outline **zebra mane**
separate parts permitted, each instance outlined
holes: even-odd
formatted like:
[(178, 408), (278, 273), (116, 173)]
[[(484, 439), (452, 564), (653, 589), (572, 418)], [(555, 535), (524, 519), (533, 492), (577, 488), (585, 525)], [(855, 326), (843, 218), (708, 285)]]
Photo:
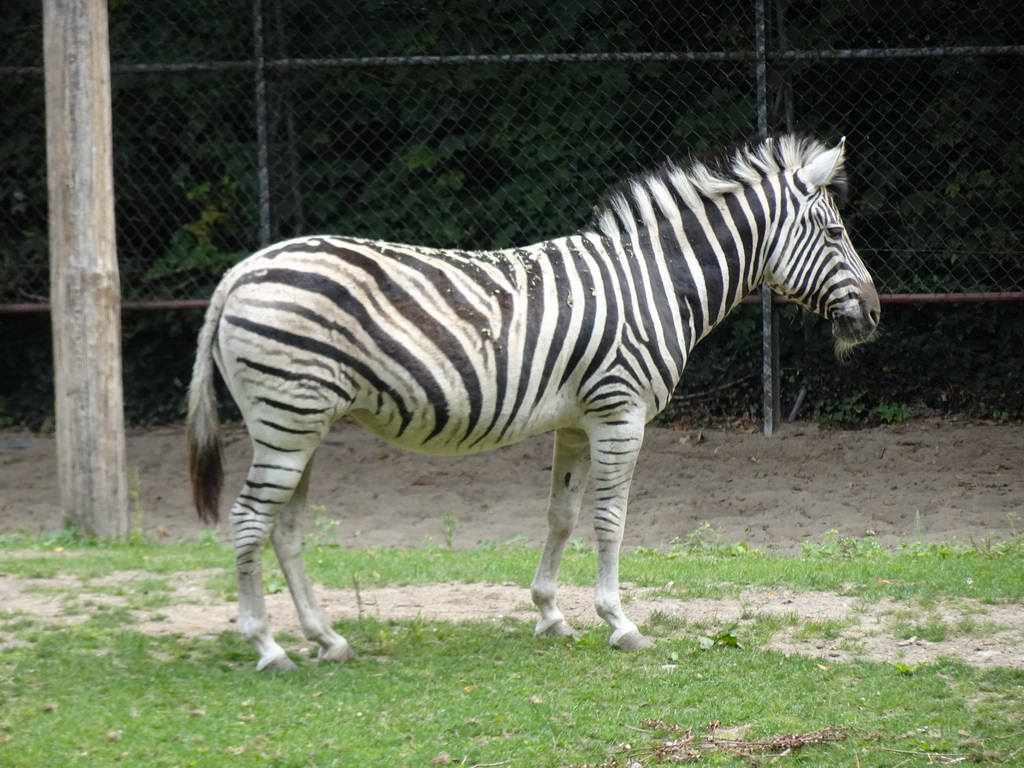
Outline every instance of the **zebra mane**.
[[(812, 138), (788, 134), (730, 147), (697, 157), (692, 157), (684, 163), (668, 162), (655, 169), (628, 177), (610, 189), (594, 209), (591, 220), (584, 230), (607, 236), (619, 233), (633, 220), (641, 224), (650, 212), (660, 219), (675, 208), (700, 209), (708, 202), (759, 183), (766, 177), (804, 167), (830, 148)], [(841, 166), (827, 187), (831, 192), (840, 197), (845, 194), (847, 183), (846, 174)]]

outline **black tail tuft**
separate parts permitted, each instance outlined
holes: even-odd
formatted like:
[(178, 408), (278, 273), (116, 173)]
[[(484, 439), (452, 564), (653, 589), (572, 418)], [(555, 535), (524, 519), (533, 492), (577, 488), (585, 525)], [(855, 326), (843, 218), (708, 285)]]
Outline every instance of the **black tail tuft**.
[(200, 519), (207, 523), (216, 523), (219, 518), (219, 498), (223, 483), (223, 452), (218, 420), (214, 373), (213, 344), (221, 310), (219, 289), (211, 303), (198, 339), (198, 346), (189, 393), (187, 424), (187, 436), (191, 484), (194, 502)]
[(205, 444), (197, 439), (194, 426), (191, 422), (188, 429), (190, 476), (194, 503), (200, 519), (207, 524), (216, 524), (219, 519), (219, 504), (223, 481), (223, 452), (219, 438)]

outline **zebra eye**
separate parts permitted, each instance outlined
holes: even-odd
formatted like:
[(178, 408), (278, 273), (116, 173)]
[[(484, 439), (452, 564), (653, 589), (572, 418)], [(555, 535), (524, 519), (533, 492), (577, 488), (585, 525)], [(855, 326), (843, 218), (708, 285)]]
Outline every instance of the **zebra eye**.
[(826, 227), (825, 230), (828, 237), (835, 240), (838, 240), (842, 238), (844, 234), (844, 228), (841, 226), (832, 225)]

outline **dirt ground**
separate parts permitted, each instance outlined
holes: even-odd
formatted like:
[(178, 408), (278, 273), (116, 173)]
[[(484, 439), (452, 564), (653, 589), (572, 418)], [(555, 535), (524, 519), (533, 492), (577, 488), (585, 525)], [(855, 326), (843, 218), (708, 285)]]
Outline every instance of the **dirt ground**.
[[(909, 540), (970, 542), (992, 535), (1024, 531), (1024, 427), (921, 418), (892, 426), (850, 431), (824, 430), (812, 424), (787, 424), (769, 439), (752, 428), (697, 430), (650, 428), (634, 480), (624, 545), (656, 547), (684, 538), (706, 521), (722, 539), (765, 550), (798, 553), (804, 540), (818, 541), (828, 530), (859, 538), (873, 531), (886, 546)], [(536, 545), (543, 541), (552, 438), (543, 435), (509, 448), (462, 458), (426, 457), (391, 447), (353, 424), (339, 423), (319, 452), (308, 500), (320, 514), (341, 522), (334, 529), (342, 545), (357, 547), (404, 547), (421, 545), (430, 538), (443, 544), (454, 520), (454, 546), (464, 547), (523, 536)], [(132, 433), (127, 448), (133, 491), (133, 521), (140, 516), (146, 536), (193, 541), (200, 530), (188, 486), (183, 429), (174, 427)], [(61, 527), (54, 443), (30, 434), (0, 431), (0, 533), (21, 529), (39, 533)], [(249, 441), (243, 428), (225, 429), (227, 475), (222, 506), (223, 519), (243, 481), (250, 457)], [(584, 511), (575, 534), (592, 543), (589, 515)]]
[[(650, 429), (635, 479), (625, 538), (626, 546), (658, 547), (686, 537), (708, 522), (710, 538), (780, 553), (798, 553), (805, 539), (817, 543), (828, 531), (859, 538), (872, 532), (888, 547), (904, 541), (972, 541), (1024, 532), (1024, 427), (929, 419), (857, 431), (822, 430), (812, 424), (786, 425), (771, 439), (750, 428), (695, 430)], [(335, 535), (344, 547), (405, 547), (432, 542), (465, 547), (522, 536), (538, 545), (545, 535), (544, 509), (550, 464), (550, 438), (543, 437), (506, 449), (460, 459), (424, 457), (394, 449), (353, 425), (338, 425), (318, 456), (309, 498), (321, 518), (320, 535)], [(630, 617), (641, 624), (653, 610), (710, 626), (724, 626), (758, 614), (793, 614), (801, 627), (821, 621), (846, 625), (840, 635), (824, 641), (797, 635), (797, 628), (777, 635), (770, 647), (834, 660), (868, 658), (912, 665), (949, 655), (979, 666), (1024, 667), (1024, 613), (1019, 606), (980, 606), (963, 600), (931, 609), (947, 625), (981, 616), (992, 630), (983, 636), (951, 636), (936, 644), (901, 634), (899, 618), (906, 610), (886, 602), (868, 604), (840, 595), (747, 589), (737, 600), (665, 600), (626, 584), (622, 590)], [(511, 615), (532, 620), (528, 590), (511, 584), (457, 584), (364, 590), (358, 598), (348, 590), (319, 590), (332, 619), (356, 616), (357, 608), (383, 618), (484, 619)], [(182, 428), (165, 428), (131, 434), (127, 447), (135, 500), (132, 518), (140, 517), (147, 537), (194, 541), (201, 529), (191, 509)], [(61, 527), (53, 441), (24, 433), (0, 432), (0, 534), (20, 529), (38, 533)], [(173, 601), (156, 616), (138, 615), (140, 630), (197, 636), (232, 629), (238, 610), (203, 585), (209, 573), (176, 575)], [(62, 595), (60, 579), (25, 581), (0, 573), (0, 603), (5, 611), (56, 624), (84, 620), (103, 597), (72, 578)], [(228, 475), (222, 508), (227, 509), (246, 472), (250, 449), (243, 429), (226, 429)], [(563, 612), (578, 626), (598, 624), (590, 588), (564, 587), (559, 592)], [(267, 595), (274, 628), (300, 634), (288, 594)], [(593, 542), (586, 511), (574, 535)], [(0, 647), (17, 642), (0, 627)], [(130, 579), (141, 574), (115, 574), (114, 579)]]

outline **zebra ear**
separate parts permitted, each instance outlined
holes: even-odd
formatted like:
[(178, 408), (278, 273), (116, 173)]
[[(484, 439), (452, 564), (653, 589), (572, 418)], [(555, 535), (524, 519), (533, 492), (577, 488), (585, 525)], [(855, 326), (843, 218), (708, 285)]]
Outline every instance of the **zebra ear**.
[(844, 163), (845, 137), (843, 137), (835, 147), (819, 155), (807, 165), (798, 172), (799, 179), (812, 188), (818, 188), (826, 186), (832, 181)]

